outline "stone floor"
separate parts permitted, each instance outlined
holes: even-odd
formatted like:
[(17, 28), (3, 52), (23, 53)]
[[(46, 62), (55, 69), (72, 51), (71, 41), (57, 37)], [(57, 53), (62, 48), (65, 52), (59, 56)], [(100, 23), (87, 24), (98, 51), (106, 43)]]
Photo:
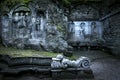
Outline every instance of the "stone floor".
[(95, 80), (120, 80), (120, 57), (117, 56), (117, 57), (111, 55), (107, 53), (100, 51), (76, 51), (75, 55), (78, 56), (85, 56), (90, 58), (92, 63), (91, 65), (91, 69), (92, 69)]

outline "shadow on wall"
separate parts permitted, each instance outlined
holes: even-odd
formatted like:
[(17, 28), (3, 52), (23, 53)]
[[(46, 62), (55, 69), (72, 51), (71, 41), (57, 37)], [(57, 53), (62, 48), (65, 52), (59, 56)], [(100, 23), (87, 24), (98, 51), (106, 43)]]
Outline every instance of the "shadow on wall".
[(0, 45), (2, 45), (2, 41), (1, 34), (0, 32)]
[(0, 27), (0, 46), (2, 44), (2, 40), (1, 33), (1, 25)]
[[(1, 35), (1, 27), (3, 26), (0, 26), (0, 43), (1, 45), (1, 38), (2, 40)], [(0, 25), (1, 25), (1, 19), (0, 21)], [(1, 17), (1, 12), (0, 15)]]
[(0, 44), (2, 44), (1, 39), (1, 35), (0, 38)]

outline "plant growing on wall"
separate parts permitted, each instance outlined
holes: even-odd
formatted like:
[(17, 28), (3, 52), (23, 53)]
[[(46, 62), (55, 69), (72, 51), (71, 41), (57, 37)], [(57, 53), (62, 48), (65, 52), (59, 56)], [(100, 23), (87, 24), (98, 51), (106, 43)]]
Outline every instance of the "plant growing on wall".
[(32, 0), (4, 0), (0, 1), (0, 11), (2, 12), (7, 11), (7, 10), (12, 8), (14, 6), (19, 3), (26, 4), (26, 5)]

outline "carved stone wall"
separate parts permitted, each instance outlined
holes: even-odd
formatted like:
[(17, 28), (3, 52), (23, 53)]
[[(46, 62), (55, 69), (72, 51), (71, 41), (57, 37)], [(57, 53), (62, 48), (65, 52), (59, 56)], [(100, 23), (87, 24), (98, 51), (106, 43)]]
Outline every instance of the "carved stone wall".
[[(53, 2), (49, 0), (36, 0), (26, 5), (22, 4), (18, 4), (11, 9), (11, 10), (6, 12), (6, 14), (2, 15), (1, 21), (2, 23), (2, 41), (5, 46), (12, 46), (18, 48), (24, 49), (25, 48), (30, 48), (40, 50), (56, 51), (65, 51), (70, 47), (67, 42), (68, 35), (70, 40), (74, 39), (73, 42), (75, 39), (75, 42), (88, 42), (86, 43), (93, 42), (97, 42), (101, 40), (102, 40), (102, 24), (99, 20), (100, 15), (99, 10), (96, 6), (97, 5), (89, 4), (83, 4), (75, 6), (69, 9), (71, 11), (67, 10), (67, 8), (63, 9), (65, 7), (59, 5), (59, 6)], [(70, 27), (67, 23), (72, 21), (74, 24), (75, 22), (75, 36), (74, 34), (73, 36), (74, 32), (70, 33), (71, 36), (69, 36), (69, 29), (72, 31), (72, 28), (68, 28)], [(85, 27), (81, 27), (84, 26), (85, 24)]]
[(86, 43), (84, 42), (93, 43), (98, 43), (103, 40), (102, 37), (102, 30), (103, 32), (102, 26), (103, 28), (102, 22), (96, 21), (75, 21), (71, 23), (70, 23), (68, 27), (68, 42), (72, 43), (70, 42), (75, 43), (75, 42), (78, 43)]
[[(45, 33), (41, 31), (45, 30), (43, 29), (45, 24), (44, 22), (45, 20), (44, 16), (41, 17), (41, 16), (36, 17), (38, 16), (35, 13), (35, 7), (31, 6), (32, 5), (26, 6), (23, 4), (19, 4), (13, 8), (8, 14), (4, 15), (3, 14), (2, 23), (2, 35), (3, 41), (6, 46), (13, 45), (11, 46), (15, 46), (19, 48), (24, 48), (26, 44), (27, 46), (29, 42), (29, 44), (34, 44), (36, 45), (39, 44), (40, 38), (44, 38), (45, 36), (42, 35), (44, 34), (40, 35), (42, 34), (40, 33)], [(42, 22), (44, 24), (39, 24)]]
[(69, 13), (71, 14), (69, 16), (68, 14), (69, 25), (67, 29), (68, 33), (68, 42), (73, 43), (71, 44), (76, 44), (76, 46), (79, 45), (77, 46), (82, 46), (87, 45), (91, 46), (95, 44), (97, 47), (97, 43), (101, 43), (105, 40), (102, 39), (102, 35), (103, 27), (102, 22), (99, 21), (100, 15), (99, 11), (99, 7), (95, 7), (99, 4), (82, 4), (80, 5), (79, 5), (72, 7)]
[(6, 46), (12, 46), (18, 48), (24, 49), (25, 48), (30, 48), (40, 50), (40, 49), (45, 50), (52, 51), (56, 50), (61, 51), (66, 51), (68, 47), (67, 41), (65, 40), (66, 36), (65, 34), (66, 34), (67, 19), (64, 15), (62, 9), (58, 8), (58, 6), (48, 0), (49, 1), (45, 0), (47, 1), (40, 1), (32, 3), (31, 3), (27, 6), (23, 4), (19, 4), (13, 7), (13, 9), (11, 9), (11, 11), (3, 15), (1, 19), (2, 23), (2, 36), (3, 44)]

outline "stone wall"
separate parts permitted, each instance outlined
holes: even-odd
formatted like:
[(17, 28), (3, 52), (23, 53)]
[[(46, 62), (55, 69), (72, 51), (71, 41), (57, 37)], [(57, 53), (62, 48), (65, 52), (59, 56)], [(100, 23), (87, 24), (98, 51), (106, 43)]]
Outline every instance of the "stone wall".
[[(94, 3), (94, 5), (92, 4), (87, 5), (83, 4), (84, 5), (79, 5), (75, 7), (71, 8), (70, 15), (69, 16), (69, 20), (78, 21), (91, 20), (98, 20), (99, 18), (99, 12), (95, 5)], [(93, 6), (94, 6), (94, 7), (93, 8)]]
[(120, 13), (118, 13), (116, 14), (111, 16), (107, 18), (103, 21), (104, 27), (104, 38), (106, 41), (106, 46), (111, 49), (112, 53), (112, 54), (116, 55), (120, 55)]

